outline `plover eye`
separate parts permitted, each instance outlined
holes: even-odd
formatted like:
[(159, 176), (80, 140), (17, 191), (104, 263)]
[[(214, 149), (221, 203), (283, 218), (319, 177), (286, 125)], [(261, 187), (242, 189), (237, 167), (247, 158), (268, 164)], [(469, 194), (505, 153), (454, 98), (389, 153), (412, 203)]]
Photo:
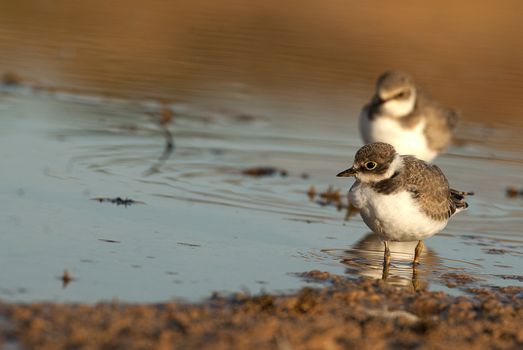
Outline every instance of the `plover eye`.
[(364, 165), (367, 170), (374, 170), (377, 166), (378, 164), (377, 163), (373, 161), (368, 161), (370, 162), (366, 162), (365, 165)]
[(406, 92), (403, 91), (399, 93), (394, 97), (397, 98), (402, 98), (406, 96)]

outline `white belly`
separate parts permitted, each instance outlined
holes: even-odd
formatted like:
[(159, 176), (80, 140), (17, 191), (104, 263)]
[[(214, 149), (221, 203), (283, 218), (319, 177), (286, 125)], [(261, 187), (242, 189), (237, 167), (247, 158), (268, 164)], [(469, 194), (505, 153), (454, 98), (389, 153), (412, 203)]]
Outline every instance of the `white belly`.
[(360, 209), (360, 213), (367, 226), (387, 240), (398, 241), (410, 241), (421, 240), (440, 232), (446, 225), (448, 221), (436, 221), (427, 216), (420, 210), (409, 192), (405, 191), (393, 194), (380, 194), (372, 190), (369, 186), (358, 184), (351, 188), (350, 193), (350, 198), (351, 204)]
[(430, 162), (437, 156), (437, 152), (429, 149), (424, 132), (425, 123), (423, 122), (411, 129), (404, 129), (396, 120), (388, 118), (378, 118), (372, 121), (368, 119), (367, 115), (363, 113), (360, 118), (360, 129), (365, 143), (378, 142), (383, 142), (391, 144), (400, 155), (413, 155), (420, 159)]

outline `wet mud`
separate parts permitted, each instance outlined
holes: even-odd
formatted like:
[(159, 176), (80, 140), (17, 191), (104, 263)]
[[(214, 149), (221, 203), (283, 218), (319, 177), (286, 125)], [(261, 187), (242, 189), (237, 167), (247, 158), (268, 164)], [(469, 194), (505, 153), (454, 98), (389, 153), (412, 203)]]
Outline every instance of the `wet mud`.
[(0, 329), (0, 338), (4, 345), (17, 344), (28, 348), (49, 349), (244, 349), (433, 349), (455, 348), (480, 349), (514, 349), (523, 347), (523, 287), (509, 287), (490, 289), (479, 288), (472, 290), (469, 297), (455, 297), (444, 293), (422, 290), (414, 293), (393, 287), (378, 280), (363, 279), (354, 281), (326, 272), (312, 271), (301, 276), (322, 284), (320, 288), (304, 288), (290, 295), (264, 294), (253, 296), (243, 293), (224, 296), (217, 293), (203, 302), (195, 304), (172, 302), (157, 304), (128, 304), (115, 301), (93, 305), (40, 303), (28, 304), (0, 304), (0, 316), (3, 325)]
[(262, 166), (258, 167), (253, 167), (245, 169), (242, 172), (243, 175), (251, 176), (256, 177), (261, 177), (279, 175), (282, 177), (285, 177), (289, 174), (286, 170), (271, 166)]

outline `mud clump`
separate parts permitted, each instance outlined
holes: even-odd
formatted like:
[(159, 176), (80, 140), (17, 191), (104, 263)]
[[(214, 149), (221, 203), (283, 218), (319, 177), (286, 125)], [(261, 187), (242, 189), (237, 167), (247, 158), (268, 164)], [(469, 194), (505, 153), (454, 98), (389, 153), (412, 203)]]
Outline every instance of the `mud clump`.
[(274, 167), (252, 167), (250, 168), (244, 169), (242, 172), (243, 175), (255, 177), (265, 177), (279, 175), (282, 177), (287, 177), (289, 173), (285, 170)]
[(501, 275), (499, 276), (503, 279), (516, 280), (520, 282), (523, 282), (523, 275)]
[(359, 210), (350, 203), (347, 192), (346, 200), (341, 194), (341, 190), (332, 188), (334, 186), (329, 186), (326, 190), (322, 192), (318, 192), (315, 187), (311, 185), (308, 191), (307, 190), (307, 195), (310, 201), (313, 201), (323, 207), (326, 206), (334, 206), (339, 211), (345, 210), (345, 219), (346, 221), (355, 215), (359, 213)]
[(0, 338), (7, 342), (19, 342), (23, 347), (43, 349), (91, 349), (95, 348), (142, 349), (341, 349), (451, 348), (498, 349), (521, 348), (523, 344), (523, 288), (475, 289), (469, 297), (454, 297), (441, 292), (422, 291), (415, 293), (397, 289), (378, 280), (363, 279), (352, 281), (320, 271), (311, 271), (303, 276), (323, 284), (323, 288), (304, 288), (290, 295), (268, 294), (253, 296), (241, 293), (231, 296), (216, 295), (199, 304), (185, 304), (174, 302), (140, 305), (115, 302), (94, 305), (41, 303), (27, 304), (0, 304), (0, 317), (6, 326), (0, 328)]
[(511, 186), (510, 186), (506, 188), (506, 192), (505, 193), (507, 198), (515, 198), (519, 196), (519, 197), (523, 198), (523, 189), (519, 189), (515, 187)]
[(446, 273), (441, 275), (441, 278), (446, 285), (450, 288), (458, 287), (459, 286), (463, 286), (477, 281), (478, 279), (468, 274), (462, 273)]

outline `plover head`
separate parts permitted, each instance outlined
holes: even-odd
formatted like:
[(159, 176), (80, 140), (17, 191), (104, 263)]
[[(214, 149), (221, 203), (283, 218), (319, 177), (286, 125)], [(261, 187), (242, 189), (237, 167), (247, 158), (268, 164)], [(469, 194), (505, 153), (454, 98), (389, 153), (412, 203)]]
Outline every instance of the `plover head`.
[(368, 144), (360, 148), (357, 152), (354, 159), (354, 163), (352, 167), (336, 175), (339, 177), (348, 177), (353, 176), (364, 183), (375, 183), (392, 177), (403, 165), (402, 159), (396, 152), (394, 147), (389, 144), (380, 142)]
[(416, 88), (411, 77), (405, 73), (397, 71), (387, 71), (378, 78), (376, 86), (376, 93), (372, 100), (371, 104), (374, 108), (378, 108), (383, 113), (394, 117), (401, 118), (411, 113), (415, 105), (416, 99)]

